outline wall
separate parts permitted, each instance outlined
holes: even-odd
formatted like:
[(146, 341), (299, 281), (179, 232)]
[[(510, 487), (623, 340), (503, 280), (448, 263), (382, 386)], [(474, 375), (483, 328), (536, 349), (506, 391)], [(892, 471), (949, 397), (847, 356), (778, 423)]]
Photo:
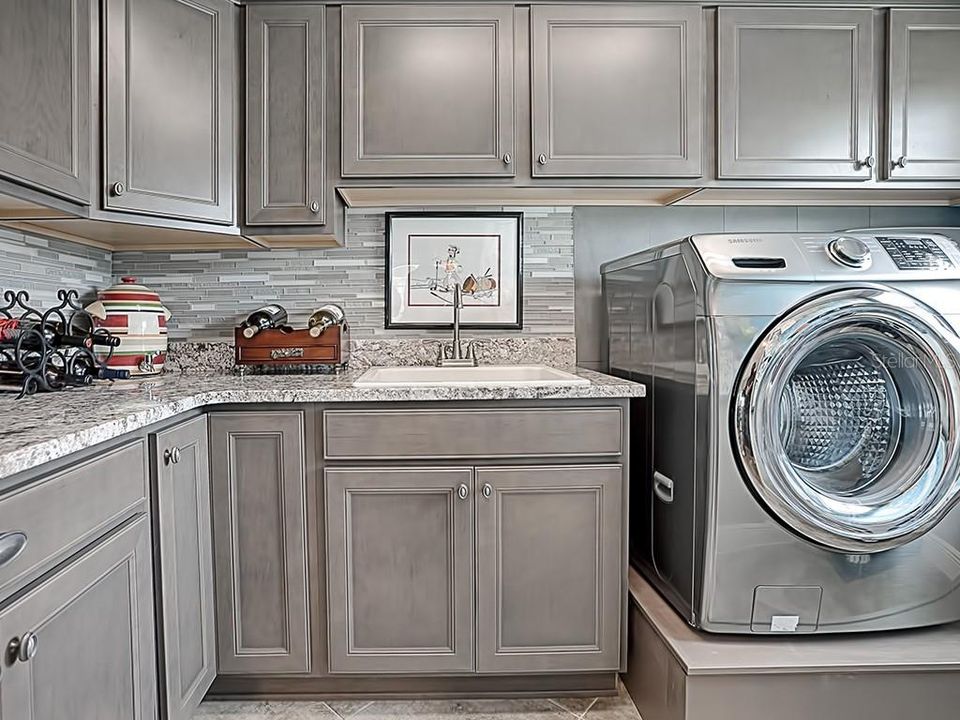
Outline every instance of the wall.
[[(197, 342), (232, 339), (234, 326), (251, 311), (265, 303), (277, 301), (287, 309), (292, 323), (303, 323), (316, 306), (328, 300), (341, 303), (350, 321), (353, 338), (447, 335), (448, 331), (384, 331), (384, 212), (349, 211), (346, 220), (346, 247), (326, 250), (114, 253), (114, 276), (131, 275), (158, 292), (173, 315), (169, 327), (171, 339)], [(523, 313), (524, 328), (519, 335), (572, 336), (574, 332), (574, 285), (573, 210), (569, 208), (524, 208), (523, 260), (524, 264)]]
[[(95, 289), (108, 286), (111, 282), (112, 265), (110, 252), (72, 243), (28, 235), (0, 226), (0, 290), (26, 290), (34, 307), (45, 309), (58, 303), (56, 293), (59, 288), (79, 290), (82, 300), (89, 301), (95, 294)], [(0, 301), (0, 306), (7, 303)]]
[(604, 262), (628, 255), (656, 245), (697, 233), (722, 232), (759, 232), (830, 231), (847, 228), (898, 226), (960, 226), (960, 208), (917, 207), (591, 207), (577, 208), (574, 213), (577, 359), (579, 365), (596, 368), (600, 366), (604, 312), (601, 295), (599, 267)]

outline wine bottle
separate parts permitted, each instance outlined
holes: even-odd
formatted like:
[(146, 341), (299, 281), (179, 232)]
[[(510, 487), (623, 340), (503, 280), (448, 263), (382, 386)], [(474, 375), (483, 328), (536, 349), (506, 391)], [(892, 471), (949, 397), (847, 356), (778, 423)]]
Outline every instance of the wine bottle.
[(19, 321), (10, 321), (0, 328), (0, 341), (10, 344), (16, 343), (23, 337), (23, 346), (29, 349), (39, 349), (44, 342), (52, 348), (73, 347), (90, 349), (95, 345), (111, 347), (118, 347), (121, 338), (101, 333), (90, 335), (80, 335), (62, 332), (59, 324), (23, 323)]
[(345, 321), (345, 314), (342, 308), (334, 304), (326, 304), (314, 311), (311, 315), (308, 321), (309, 335), (315, 338), (320, 336), (327, 328), (337, 325), (342, 325)]
[(119, 369), (99, 366), (96, 368), (95, 375), (96, 379), (111, 380), (125, 380), (130, 378), (130, 370), (126, 369)]
[(263, 330), (279, 327), (287, 322), (287, 311), (282, 307), (276, 304), (272, 304), (259, 308), (248, 316), (242, 325), (242, 332), (245, 338), (253, 338), (255, 335)]

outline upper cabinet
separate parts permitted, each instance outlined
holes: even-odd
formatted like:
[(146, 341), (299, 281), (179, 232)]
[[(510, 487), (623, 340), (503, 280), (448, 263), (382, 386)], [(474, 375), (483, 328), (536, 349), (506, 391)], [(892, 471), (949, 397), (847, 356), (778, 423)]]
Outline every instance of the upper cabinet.
[(158, 216), (232, 223), (234, 219), (235, 167), (236, 7), (227, 0), (105, 0), (104, 137), (103, 207)]
[(324, 7), (320, 5), (248, 5), (246, 19), (246, 220), (248, 224), (323, 225), (326, 205), (325, 170), (325, 72)]
[(877, 161), (873, 155), (874, 65), (871, 10), (721, 8), (718, 12), (718, 173), (720, 178), (870, 180)]
[(701, 101), (702, 11), (698, 6), (660, 7), (637, 5), (601, 6), (536, 6), (532, 8), (532, 147), (534, 176), (699, 176), (701, 172), (701, 147), (702, 125)]
[(889, 57), (889, 81), (888, 162), (889, 179), (960, 179), (960, 42), (960, 10), (924, 11), (908, 11), (892, 10), (890, 16)]
[(448, 6), (416, 5), (382, 6), (344, 6), (342, 13), (342, 174), (346, 176), (513, 176), (515, 168), (513, 7), (507, 4)]
[(0, 5), (0, 176), (4, 176), (83, 204), (90, 204), (92, 95), (91, 89), (91, 0), (4, 0)]

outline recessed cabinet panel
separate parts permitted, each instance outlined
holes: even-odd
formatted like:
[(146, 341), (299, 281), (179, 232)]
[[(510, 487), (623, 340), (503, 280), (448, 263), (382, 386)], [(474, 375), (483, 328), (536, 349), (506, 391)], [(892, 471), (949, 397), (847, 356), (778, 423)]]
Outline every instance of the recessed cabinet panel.
[(210, 483), (206, 417), (201, 417), (156, 435), (155, 439), (156, 483), (155, 495), (158, 520), (159, 568), (160, 586), (158, 594), (162, 627), (164, 667), (163, 684), (165, 714), (166, 720), (190, 720), (216, 676), (215, 619), (213, 576)]
[(235, 40), (236, 8), (227, 0), (106, 0), (104, 107), (104, 150), (103, 203), (106, 208), (155, 215), (231, 223), (234, 213), (234, 132)]
[(876, 162), (873, 147), (873, 69), (872, 10), (789, 9), (719, 9), (718, 14), (718, 107), (719, 174), (721, 178), (790, 179), (871, 179)]
[(248, 5), (246, 31), (247, 132), (246, 152), (247, 224), (323, 224), (325, 208), (325, 160), (324, 137), (325, 113), (324, 6), (283, 5)]
[(960, 40), (960, 10), (925, 11), (909, 11), (891, 10), (890, 16), (889, 59), (889, 179), (960, 179)]
[(262, 674), (273, 673), (304, 673), (310, 670), (310, 629), (307, 590), (307, 556), (305, 522), (306, 479), (303, 440), (303, 415), (299, 412), (240, 412), (210, 414), (210, 433), (216, 573), (218, 669), (220, 673)]
[(4, 0), (0, 5), (0, 175), (85, 204), (90, 204), (91, 119), (92, 114), (91, 79), (91, 0)]
[(342, 170), (344, 176), (452, 176), (463, 175), (514, 176), (513, 61), (513, 9), (510, 5), (482, 6), (345, 6), (342, 11)]
[(144, 515), (31, 590), (0, 611), (0, 634), (5, 644), (13, 639), (30, 643), (34, 653), (25, 660), (10, 661), (9, 656), (4, 656), (0, 716), (12, 720), (71, 720), (102, 718), (140, 720), (154, 720), (157, 716), (156, 675), (149, 521)]
[(405, 673), (469, 671), (473, 669), (473, 474), (470, 468), (373, 468), (365, 469), (329, 469), (325, 471), (330, 672), (396, 672)]
[(531, 672), (615, 670), (620, 665), (620, 615), (622, 598), (621, 531), (622, 466), (618, 465), (477, 468), (477, 528), (478, 668), (480, 672)]
[(533, 172), (535, 176), (697, 176), (701, 174), (701, 97), (702, 9), (697, 6), (666, 8), (635, 6), (533, 6), (532, 11), (532, 52)]

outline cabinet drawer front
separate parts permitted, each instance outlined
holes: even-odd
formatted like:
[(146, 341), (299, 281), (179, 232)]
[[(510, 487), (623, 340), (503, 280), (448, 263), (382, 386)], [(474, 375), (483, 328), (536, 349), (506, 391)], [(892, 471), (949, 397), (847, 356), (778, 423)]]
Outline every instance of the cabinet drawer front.
[(401, 459), (410, 458), (433, 459), (478, 457), (489, 458), (511, 458), (557, 456), (619, 456), (622, 451), (622, 412), (618, 406), (597, 408), (440, 410), (426, 409), (383, 410), (329, 410), (324, 413), (323, 434), (324, 456), (328, 459)]
[(148, 495), (144, 443), (140, 441), (18, 490), (0, 499), (0, 534), (23, 533), (27, 539), (19, 554), (0, 566), (0, 595), (5, 595), (41, 567), (46, 567), (66, 557), (69, 553), (102, 534), (144, 504)]

